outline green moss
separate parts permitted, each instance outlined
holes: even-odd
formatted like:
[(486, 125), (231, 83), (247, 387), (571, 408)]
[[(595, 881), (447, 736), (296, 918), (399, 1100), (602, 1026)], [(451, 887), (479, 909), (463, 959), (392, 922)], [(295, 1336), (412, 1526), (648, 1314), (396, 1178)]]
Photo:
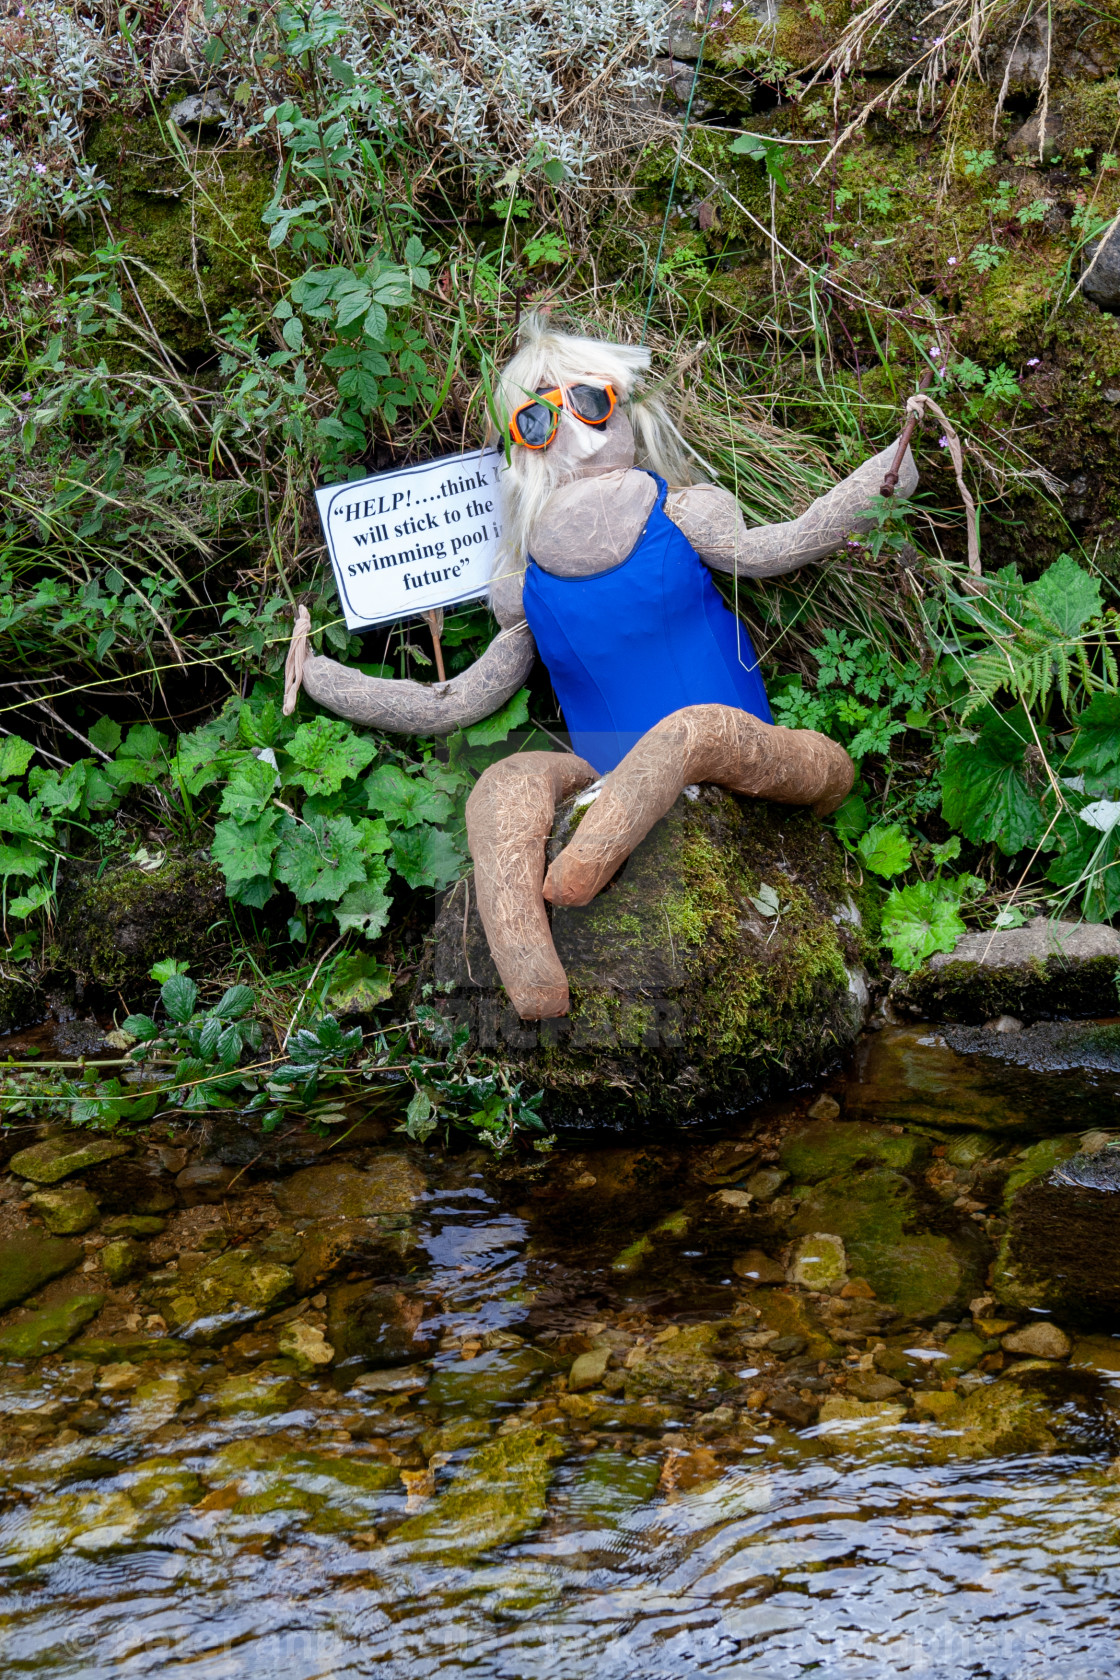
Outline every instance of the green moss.
[[(113, 112), (101, 122), (87, 145), (87, 156), (112, 188), (111, 219), (127, 250), (141, 259), (133, 275), (147, 315), (162, 338), (180, 352), (211, 351), (213, 331), (227, 310), (257, 295), (266, 276), (275, 285), (276, 257), (269, 250), (261, 216), (271, 196), (273, 165), (257, 148), (186, 146), (192, 160), (190, 171), (183, 167), (161, 122), (146, 108)], [(163, 100), (163, 118), (179, 96), (181, 90)]]
[(103, 1162), (112, 1160), (129, 1153), (130, 1146), (126, 1143), (71, 1130), (57, 1133), (14, 1155), (9, 1163), (11, 1171), (36, 1183), (48, 1185)]
[(812, 1183), (860, 1166), (875, 1163), (903, 1173), (920, 1164), (928, 1157), (930, 1146), (925, 1139), (910, 1134), (896, 1135), (884, 1129), (858, 1122), (818, 1122), (792, 1135), (783, 1146), (780, 1163), (797, 1181)]
[(130, 988), (135, 992), (152, 992), (149, 971), (153, 963), (169, 956), (188, 957), (197, 969), (222, 949), (221, 931), (228, 911), (223, 877), (215, 865), (195, 855), (168, 858), (159, 869), (150, 872), (130, 866), (105, 870), (99, 875), (95, 866), (77, 867), (61, 891), (56, 945), (63, 961), (87, 983), (92, 981), (107, 990)]
[(72, 1296), (55, 1306), (41, 1310), (0, 1332), (0, 1358), (27, 1359), (54, 1352), (74, 1337), (79, 1329), (98, 1314), (106, 1298), (101, 1294), (82, 1294)]
[(927, 1318), (964, 1304), (980, 1290), (984, 1275), (984, 1256), (978, 1243), (967, 1243), (962, 1236), (931, 1233), (912, 1186), (901, 1174), (884, 1168), (833, 1178), (814, 1188), (800, 1203), (788, 1229), (794, 1235), (831, 1231), (844, 1239), (851, 1271), (869, 1280), (878, 1297), (912, 1317)]
[(81, 1244), (30, 1230), (0, 1241), (0, 1310), (24, 1300), (44, 1283), (70, 1270), (84, 1254)]
[(57, 1235), (69, 1235), (81, 1233), (97, 1222), (99, 1211), (97, 1202), (82, 1185), (70, 1185), (54, 1189), (41, 1190), (29, 1198), (31, 1211), (40, 1217), (49, 1231)]

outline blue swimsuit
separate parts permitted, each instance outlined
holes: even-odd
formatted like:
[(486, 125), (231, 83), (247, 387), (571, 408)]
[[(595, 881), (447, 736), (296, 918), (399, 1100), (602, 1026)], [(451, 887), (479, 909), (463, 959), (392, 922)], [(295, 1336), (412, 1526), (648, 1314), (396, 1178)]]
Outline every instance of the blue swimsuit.
[(724, 604), (706, 567), (683, 533), (665, 514), (666, 482), (652, 473), (659, 491), (643, 532), (628, 558), (607, 571), (585, 578), (560, 578), (545, 571), (530, 558), (523, 591), (526, 618), (557, 694), (575, 751), (603, 774), (611, 770), (652, 726), (682, 707), (713, 702), (741, 709), (769, 723), (772, 719), (754, 651), (744, 626)]

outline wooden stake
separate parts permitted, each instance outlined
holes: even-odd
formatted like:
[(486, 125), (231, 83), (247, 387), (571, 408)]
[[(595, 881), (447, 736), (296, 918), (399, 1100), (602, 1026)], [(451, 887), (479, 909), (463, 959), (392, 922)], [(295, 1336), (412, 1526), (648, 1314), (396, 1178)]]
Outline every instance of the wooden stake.
[(442, 683), (446, 681), (446, 677), (441, 642), (441, 635), (444, 619), (443, 609), (431, 609), (425, 615), (431, 632), (435, 662), (438, 680)]

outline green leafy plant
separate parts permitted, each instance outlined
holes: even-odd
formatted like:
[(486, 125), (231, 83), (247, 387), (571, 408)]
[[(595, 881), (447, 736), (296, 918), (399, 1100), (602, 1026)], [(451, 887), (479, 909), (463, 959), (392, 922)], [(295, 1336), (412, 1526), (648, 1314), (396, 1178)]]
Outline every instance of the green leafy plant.
[(534, 1133), (533, 1146), (538, 1151), (550, 1149), (553, 1139), (544, 1135), (544, 1125), (538, 1113), (543, 1091), (525, 1097), (522, 1082), (513, 1082), (503, 1065), (467, 1053), (468, 1027), (454, 1025), (431, 1006), (421, 1005), (416, 1012), (421, 1030), (429, 1043), (444, 1050), (442, 1057), (414, 1057), (407, 1068), (415, 1090), (399, 1129), (416, 1141), (425, 1142), (441, 1124), (470, 1130), (497, 1155), (509, 1149), (520, 1132)]
[(953, 880), (935, 879), (893, 889), (885, 902), (882, 919), (882, 933), (895, 965), (911, 973), (935, 952), (951, 952), (966, 928), (960, 913), (962, 901), (982, 885), (975, 877), (963, 876)]
[(342, 1123), (347, 1119), (345, 1104), (338, 1099), (339, 1088), (346, 1082), (348, 1068), (362, 1047), (362, 1032), (358, 1026), (345, 1031), (329, 1013), (291, 1032), (286, 1046), (288, 1059), (269, 1073), (265, 1086), (248, 1105), (248, 1111), (261, 1113), (262, 1131), (271, 1132), (288, 1117), (330, 1125)]
[(121, 1030), (137, 1041), (129, 1055), (138, 1066), (152, 1060), (172, 1060), (174, 1066), (164, 1081), (163, 1097), (188, 1113), (231, 1105), (235, 1092), (252, 1089), (240, 1067), (244, 1052), (260, 1050), (263, 1034), (258, 1022), (246, 1018), (256, 1002), (253, 990), (243, 984), (230, 987), (210, 1010), (198, 1010), (198, 986), (183, 972), (172, 974), (161, 986), (160, 997), (166, 1019), (162, 1026), (146, 1013), (127, 1017)]

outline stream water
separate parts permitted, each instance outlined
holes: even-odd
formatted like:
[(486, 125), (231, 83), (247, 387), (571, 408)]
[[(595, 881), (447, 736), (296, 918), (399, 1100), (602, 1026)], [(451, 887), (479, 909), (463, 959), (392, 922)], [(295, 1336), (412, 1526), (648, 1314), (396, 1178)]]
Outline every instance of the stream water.
[[(1116, 1028), (1101, 1027), (1093, 1054), (901, 1027), (867, 1037), (843, 1078), (710, 1131), (602, 1143), (569, 1139), (549, 1158), (496, 1167), (475, 1150), (412, 1151), (376, 1112), (342, 1142), (291, 1143), (258, 1162), (234, 1126), (138, 1144), (132, 1155), (72, 1171), (50, 1189), (87, 1185), (101, 1211), (71, 1242), (77, 1259), (1, 1318), (0, 1672), (94, 1680), (469, 1676), (535, 1680), (920, 1676), (1092, 1680), (1116, 1674), (1120, 1612), (1115, 1565), (1120, 1532), (1120, 1291), (1109, 1192), (1053, 1184), (1053, 1167), (1120, 1137)], [(0, 1195), (0, 1285), (15, 1253), (40, 1252), (51, 1219), (18, 1152)]]

